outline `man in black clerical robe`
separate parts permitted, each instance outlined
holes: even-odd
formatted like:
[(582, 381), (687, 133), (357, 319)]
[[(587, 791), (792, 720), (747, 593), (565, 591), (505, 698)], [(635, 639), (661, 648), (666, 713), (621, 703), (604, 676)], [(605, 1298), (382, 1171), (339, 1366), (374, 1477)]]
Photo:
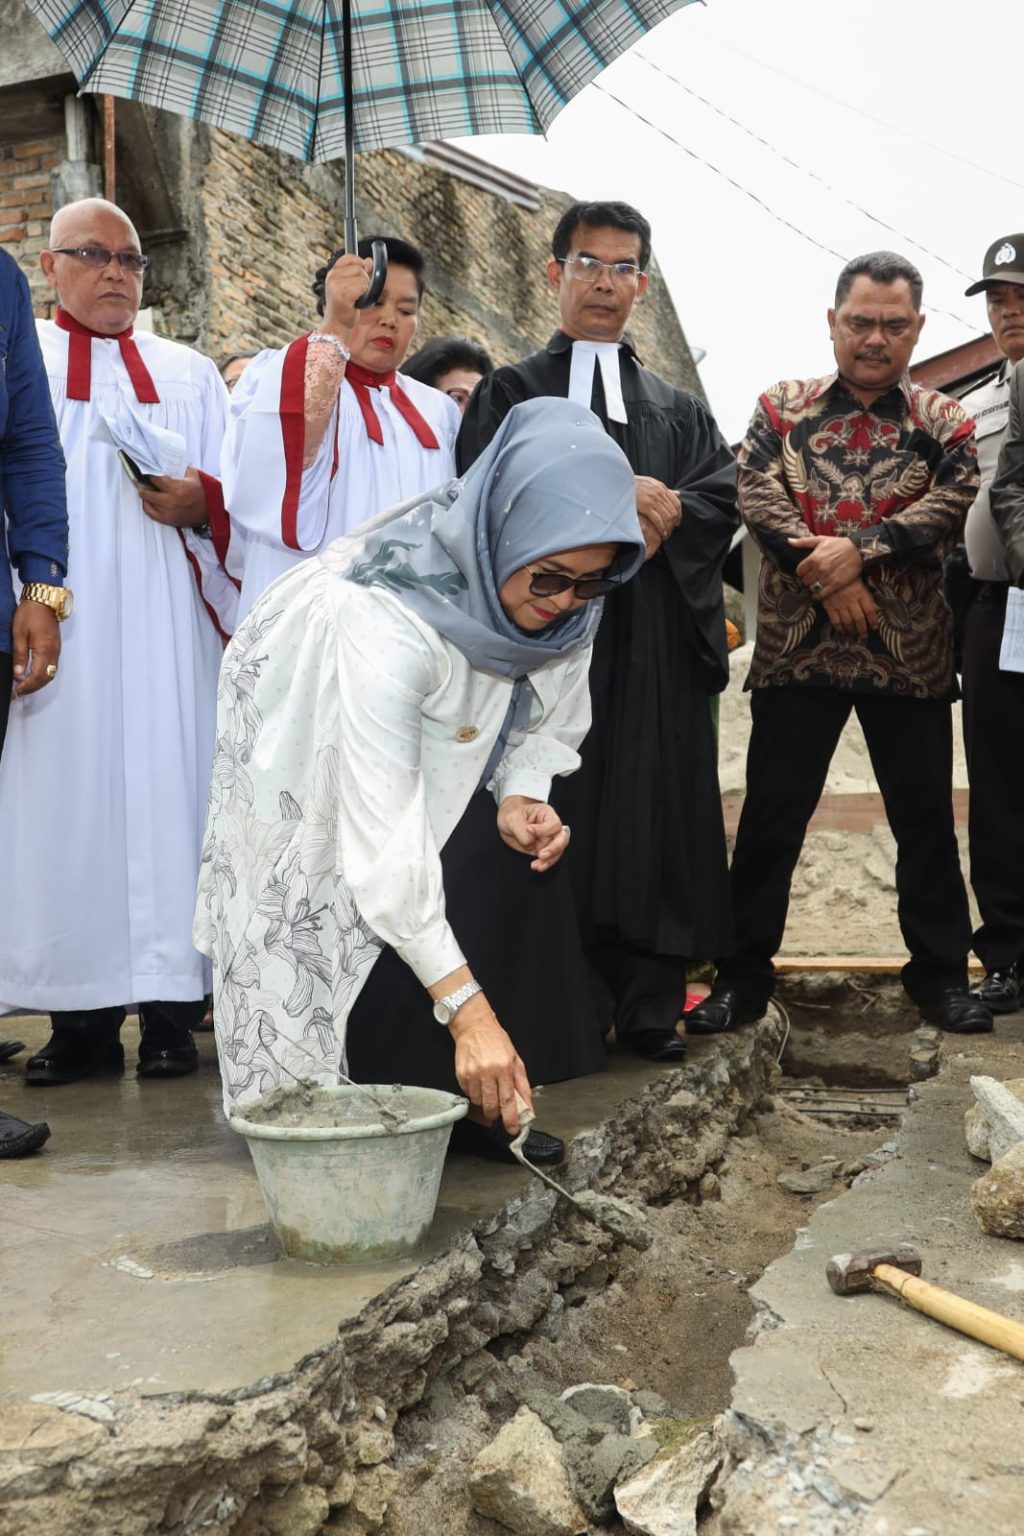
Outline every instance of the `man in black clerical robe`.
[(560, 327), (545, 349), (482, 380), (467, 408), (457, 446), (459, 472), (476, 460), (513, 404), (542, 395), (568, 397), (592, 408), (624, 451), (637, 477), (637, 507), (650, 555), (640, 575), (606, 600), (591, 667), (593, 726), (581, 749), (582, 768), (556, 787), (553, 798), (575, 834), (568, 858), (582, 934), (597, 984), (601, 1023), (651, 1059), (678, 1060), (686, 1048), (676, 1029), (684, 1005), (687, 961), (731, 952), (732, 936), (725, 843), (710, 700), (728, 681), (721, 571), (738, 521), (734, 459), (706, 406), (643, 368), (624, 334), (633, 305), (646, 288), (651, 229), (641, 214), (623, 203), (573, 204), (555, 229), (548, 279), (559, 300)]

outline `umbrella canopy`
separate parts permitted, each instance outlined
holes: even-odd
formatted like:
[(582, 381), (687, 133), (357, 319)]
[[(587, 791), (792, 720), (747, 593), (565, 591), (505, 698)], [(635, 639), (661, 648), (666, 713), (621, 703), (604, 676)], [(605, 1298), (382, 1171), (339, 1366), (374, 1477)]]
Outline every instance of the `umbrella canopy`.
[(489, 133), (544, 132), (562, 107), (648, 30), (692, 0), (388, 0), (352, 0), (351, 93), (346, 93), (342, 0), (56, 0), (26, 0), (71, 66), (84, 90), (126, 97), (218, 126), (306, 161), (326, 161), (346, 154), (346, 108), (350, 108), (353, 147), (362, 150)]

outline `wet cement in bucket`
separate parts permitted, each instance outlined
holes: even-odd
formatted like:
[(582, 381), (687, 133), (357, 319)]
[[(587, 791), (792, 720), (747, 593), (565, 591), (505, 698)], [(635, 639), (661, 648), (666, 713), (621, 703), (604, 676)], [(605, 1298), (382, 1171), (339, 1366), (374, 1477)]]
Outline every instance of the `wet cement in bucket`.
[(246, 1137), (276, 1235), (286, 1256), (319, 1263), (364, 1263), (408, 1254), (426, 1237), (433, 1219), (443, 1163), (452, 1123), (466, 1112), (466, 1101), (436, 1090), (398, 1085), (321, 1085), (301, 1081), (272, 1091), (230, 1119), (231, 1127)]
[(380, 1133), (395, 1134), (417, 1117), (437, 1113), (437, 1097), (428, 1090), (404, 1087), (400, 1084), (366, 1086), (349, 1084), (349, 1093), (342, 1095), (334, 1088), (326, 1088), (310, 1080), (300, 1080), (296, 1084), (276, 1088), (245, 1109), (245, 1118), (254, 1124), (289, 1129), (377, 1127)]

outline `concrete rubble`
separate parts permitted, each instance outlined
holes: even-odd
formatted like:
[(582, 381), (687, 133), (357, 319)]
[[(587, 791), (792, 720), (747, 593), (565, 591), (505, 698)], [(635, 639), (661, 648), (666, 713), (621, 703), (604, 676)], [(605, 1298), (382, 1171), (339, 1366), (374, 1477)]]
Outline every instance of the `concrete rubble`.
[(981, 1177), (972, 1188), (971, 1199), (973, 1208), (983, 1231), (993, 1236), (1005, 1238), (1024, 1239), (1024, 1141), (1020, 1141), (1008, 1152), (993, 1162), (989, 1172)]
[[(488, 1346), (502, 1339), (558, 1330), (561, 1309), (579, 1287), (597, 1283), (616, 1241), (539, 1183), (517, 1172), (507, 1199), (446, 1231), (442, 1248), (376, 1292), (291, 1367), (229, 1389), (155, 1391), (142, 1379), (98, 1396), (90, 1379), (76, 1379), (74, 1341), (65, 1332), (81, 1325), (83, 1350), (97, 1327), (87, 1307), (68, 1316), (61, 1342), (63, 1370), (52, 1377), (69, 1401), (31, 1402), (31, 1385), (12, 1392), (10, 1376), (3, 1379), (0, 1420), (0, 1536), (312, 1536), (320, 1530), (355, 1536), (384, 1528), (398, 1481), (390, 1456), (398, 1417), (467, 1371), (479, 1376), (480, 1412), (511, 1419), (524, 1406), (556, 1441), (584, 1515), (614, 1514), (614, 1489), (660, 1451), (657, 1440), (624, 1429), (621, 1416), (601, 1422), (559, 1398), (538, 1405), (508, 1367), (499, 1371)], [(562, 1176), (568, 1188), (613, 1191), (642, 1206), (698, 1198), (702, 1179), (721, 1165), (730, 1139), (776, 1088), (783, 1023), (775, 1013), (753, 1029), (695, 1046), (685, 1068), (654, 1073), (605, 1120), (578, 1134)], [(279, 1350), (294, 1317), (277, 1303), (282, 1279), (300, 1322), (304, 1299), (322, 1306), (340, 1280), (263, 1252), (257, 1229), (247, 1227), (236, 1252), (218, 1264), (244, 1263), (246, 1305), (265, 1288), (269, 1307), (261, 1321), (268, 1348)], [(172, 1276), (164, 1289), (170, 1327), (187, 1331), (206, 1315), (217, 1293)], [(143, 1265), (154, 1279), (96, 1264), (95, 1272), (144, 1299), (161, 1280), (169, 1246)], [(22, 1173), (31, 1190), (53, 1162)], [(258, 1331), (245, 1358), (260, 1352)], [(202, 1233), (189, 1242), (205, 1252)], [(26, 1205), (26, 1240), (33, 1207)], [(251, 1223), (250, 1203), (238, 1206)]]
[(1024, 1078), (1003, 1083), (991, 1077), (980, 1076), (970, 1079), (976, 1102), (965, 1114), (965, 1130), (968, 1149), (975, 1158), (991, 1162), (992, 1168), (976, 1182), (971, 1191), (971, 1203), (982, 1231), (996, 1237), (1024, 1239)]
[(657, 1394), (640, 1391), (630, 1393), (615, 1385), (586, 1383), (567, 1389), (560, 1397), (529, 1387), (525, 1390), (532, 1407), (522, 1407), (475, 1459), (470, 1484), (473, 1507), (519, 1536), (573, 1536), (619, 1518), (631, 1536), (696, 1536), (697, 1512), (725, 1455), (719, 1422), (680, 1420)]
[(679, 1425), (659, 1453), (642, 1470), (618, 1484), (615, 1490), (615, 1506), (630, 1536), (696, 1536), (698, 1512), (723, 1461), (724, 1443), (718, 1421)]
[(988, 1148), (987, 1156), (990, 1161), (997, 1161), (1024, 1139), (1024, 1103), (1008, 1086), (990, 1077), (978, 1076), (971, 1079), (971, 1088), (986, 1123)]
[(586, 1536), (589, 1521), (572, 1496), (567, 1471), (554, 1435), (536, 1414), (524, 1405), (502, 1429), (494, 1441), (477, 1455), (470, 1477), (470, 1495), (473, 1509), (523, 1536)]
[(750, 1344), (732, 1355), (736, 1389), (723, 1425), (728, 1454), (709, 1496), (716, 1515), (703, 1527), (710, 1536), (761, 1536), (788, 1531), (804, 1536), (1018, 1536), (1024, 1525), (1024, 1391), (1019, 1362), (974, 1342), (884, 1295), (836, 1296), (826, 1286), (825, 1266), (830, 1254), (910, 1241), (922, 1252), (924, 1279), (1016, 1319), (1024, 1318), (1024, 1267), (1007, 1244), (979, 1232), (969, 1212), (975, 1174), (960, 1131), (974, 1076), (1008, 1078), (1021, 1058), (1024, 1021), (1000, 1019), (996, 1035), (946, 1042), (941, 1074), (915, 1089), (891, 1157), (859, 1175), (851, 1189), (817, 1207), (791, 1253), (771, 1264), (749, 1293), (758, 1311)]

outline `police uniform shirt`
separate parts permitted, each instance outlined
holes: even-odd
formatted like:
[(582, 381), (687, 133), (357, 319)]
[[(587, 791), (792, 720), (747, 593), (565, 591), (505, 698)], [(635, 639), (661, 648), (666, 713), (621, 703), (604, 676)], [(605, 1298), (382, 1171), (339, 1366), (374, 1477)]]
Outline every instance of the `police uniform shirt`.
[(971, 574), (977, 580), (1003, 582), (1009, 581), (1001, 535), (990, 512), (989, 487), (995, 473), (1003, 436), (1008, 422), (1012, 366), (1006, 360), (995, 376), (962, 397), (961, 402), (976, 422), (976, 436), (981, 483), (978, 494), (967, 515), (964, 538)]

